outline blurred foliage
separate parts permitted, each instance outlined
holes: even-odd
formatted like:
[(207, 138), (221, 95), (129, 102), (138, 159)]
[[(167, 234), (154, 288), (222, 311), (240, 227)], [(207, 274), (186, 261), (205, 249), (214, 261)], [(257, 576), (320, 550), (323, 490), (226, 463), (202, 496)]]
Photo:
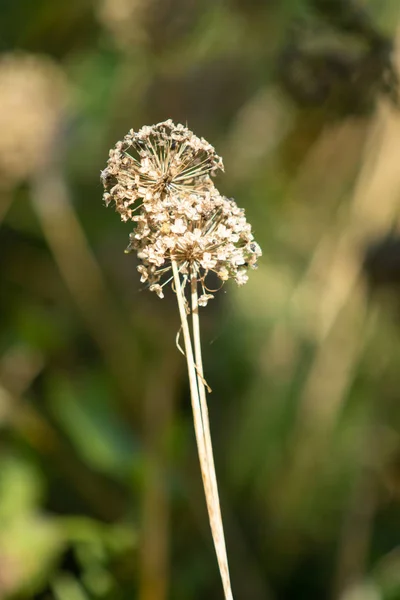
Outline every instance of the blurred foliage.
[(102, 206), (99, 173), (104, 168), (109, 148), (130, 129), (169, 118), (186, 123), (196, 134), (207, 138), (225, 159), (226, 174), (218, 183), (244, 207), (265, 253), (259, 267), (243, 290), (228, 285), (203, 312), (205, 369), (211, 388), (210, 413), (235, 598), (241, 600), (333, 598), (343, 600), (398, 600), (400, 596), (400, 465), (399, 176), (400, 124), (398, 81), (398, 0), (90, 0), (2, 0), (0, 32), (0, 600), (183, 600), (223, 597), (208, 525), (194, 441), (184, 361), (174, 345), (179, 322), (173, 293), (160, 302), (139, 283), (134, 257), (123, 254), (131, 228)]

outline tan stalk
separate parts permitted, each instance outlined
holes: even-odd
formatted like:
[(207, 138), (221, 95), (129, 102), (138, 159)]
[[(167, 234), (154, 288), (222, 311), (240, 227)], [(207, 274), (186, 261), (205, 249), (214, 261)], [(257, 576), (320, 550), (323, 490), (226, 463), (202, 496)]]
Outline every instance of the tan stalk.
[(204, 436), (213, 496), (213, 503), (215, 507), (221, 553), (218, 557), (218, 561), (224, 586), (225, 594), (227, 598), (232, 598), (232, 594), (224, 532), (221, 512), (216, 474), (214, 462), (212, 443), (204, 377), (201, 345), (198, 294), (197, 289), (198, 283), (196, 270), (192, 267), (191, 274), (191, 298), (192, 320), (194, 347), (199, 395), (202, 417)]
[(211, 530), (225, 593), (225, 600), (233, 600), (228, 571), (227, 564), (225, 544), (223, 534), (221, 517), (219, 503), (215, 498), (213, 480), (211, 473), (211, 467), (206, 445), (206, 438), (204, 430), (203, 418), (199, 395), (196, 372), (191, 339), (184, 298), (181, 286), (179, 271), (176, 261), (172, 260), (172, 267), (184, 342), (188, 371), (192, 407), (196, 439), (203, 482)]

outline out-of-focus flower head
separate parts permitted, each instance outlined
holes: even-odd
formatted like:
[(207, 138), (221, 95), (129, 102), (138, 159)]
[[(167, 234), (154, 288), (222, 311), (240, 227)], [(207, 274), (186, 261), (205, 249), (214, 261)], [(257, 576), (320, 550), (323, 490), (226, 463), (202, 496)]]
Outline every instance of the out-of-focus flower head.
[(136, 48), (150, 47), (154, 50), (164, 52), (170, 43), (174, 43), (178, 39), (185, 37), (198, 22), (200, 12), (204, 9), (211, 0), (98, 0), (97, 5), (97, 18), (106, 31), (111, 35), (116, 46), (123, 51), (129, 51)]
[(0, 56), (0, 173), (3, 181), (17, 182), (28, 177), (45, 162), (51, 150), (53, 141), (59, 126), (61, 116), (66, 104), (67, 92), (67, 84), (63, 72), (52, 60), (47, 57), (24, 54), (10, 54)]
[(220, 195), (211, 178), (219, 169), (224, 170), (222, 161), (208, 141), (199, 138), (182, 125), (176, 125), (170, 120), (150, 127), (144, 127), (137, 132), (131, 131), (110, 153), (108, 164), (101, 176), (105, 189), (104, 197), (106, 204), (113, 202), (123, 221), (131, 220), (136, 223), (127, 251), (135, 250), (142, 263), (138, 268), (142, 282), (148, 282), (151, 290), (163, 297), (163, 286), (171, 280), (167, 276), (162, 284), (161, 279), (171, 270), (171, 261), (176, 261), (180, 272), (184, 278), (194, 274), (203, 284), (203, 293), (198, 303), (204, 306), (211, 297), (204, 280), (211, 270), (224, 282), (233, 277), (239, 285), (247, 282), (247, 268), (256, 268), (256, 263), (261, 251), (252, 234), (251, 226), (247, 223), (243, 209), (238, 208), (235, 202)]
[(142, 44), (147, 41), (147, 34), (144, 26), (144, 22), (146, 14), (146, 5), (152, 1), (150, 0), (145, 1), (141, 0), (101, 0), (98, 7), (98, 18), (105, 28), (109, 30), (118, 45), (123, 49)]

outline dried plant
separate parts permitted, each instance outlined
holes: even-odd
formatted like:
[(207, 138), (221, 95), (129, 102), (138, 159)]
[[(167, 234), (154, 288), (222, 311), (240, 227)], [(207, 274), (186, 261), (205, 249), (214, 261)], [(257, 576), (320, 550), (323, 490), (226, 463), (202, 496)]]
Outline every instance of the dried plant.
[[(233, 277), (240, 286), (247, 282), (247, 268), (256, 268), (261, 251), (253, 236), (243, 210), (238, 207), (235, 202), (220, 195), (212, 180), (218, 170), (223, 170), (222, 160), (207, 141), (196, 136), (184, 126), (169, 120), (154, 126), (145, 126), (137, 132), (131, 131), (111, 150), (107, 166), (101, 175), (105, 190), (104, 199), (107, 205), (112, 202), (124, 221), (132, 220), (136, 225), (126, 252), (136, 251), (141, 263), (138, 267), (142, 282), (147, 282), (150, 289), (163, 299), (163, 287), (170, 282), (177, 296), (187, 362), (195, 430), (202, 475), (211, 528), (226, 599), (232, 598), (232, 594), (214, 463), (206, 397), (206, 384), (203, 371), (200, 333), (199, 306), (205, 306), (213, 296), (206, 284), (207, 275), (212, 271), (224, 282)], [(186, 286), (190, 282), (190, 304), (186, 298)], [(187, 317), (191, 312), (192, 318), (191, 330)]]

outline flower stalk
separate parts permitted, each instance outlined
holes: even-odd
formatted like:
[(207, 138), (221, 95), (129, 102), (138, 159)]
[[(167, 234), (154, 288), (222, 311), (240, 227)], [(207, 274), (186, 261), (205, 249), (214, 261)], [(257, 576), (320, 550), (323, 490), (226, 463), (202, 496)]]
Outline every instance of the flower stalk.
[[(196, 311), (197, 318), (193, 318), (193, 334), (196, 356), (195, 362), (188, 320), (186, 311), (184, 294), (180, 279), (178, 265), (172, 260), (172, 267), (184, 342), (188, 371), (193, 416), (197, 447), (211, 530), (212, 534), (226, 600), (233, 600), (229, 572), (228, 562), (217, 485), (213, 456), (208, 414), (202, 368), (197, 298), (197, 281), (196, 277), (191, 277), (192, 299), (192, 313), (194, 317)], [(196, 322), (197, 334), (194, 333), (195, 327)]]
[(192, 267), (191, 272), (191, 303), (194, 350), (196, 365), (197, 381), (204, 437), (212, 497), (212, 503), (213, 519), (211, 518), (210, 509), (208, 509), (213, 538), (226, 599), (232, 599), (232, 594), (225, 539), (219, 497), (216, 473), (215, 469), (209, 418), (202, 358), (198, 296), (198, 282), (196, 270)]
[[(207, 141), (196, 136), (184, 126), (168, 120), (153, 126), (145, 126), (137, 132), (132, 130), (111, 150), (107, 166), (100, 175), (105, 189), (104, 196), (105, 204), (113, 203), (122, 220), (136, 223), (126, 252), (136, 251), (141, 264), (137, 267), (143, 282), (160, 297), (164, 298), (164, 287), (170, 283), (176, 293), (184, 342), (196, 439), (210, 524), (226, 600), (233, 600), (212, 446), (201, 347), (199, 307), (204, 307), (213, 296), (205, 281), (211, 272), (219, 278), (222, 286), (228, 279), (234, 279), (240, 286), (247, 282), (249, 268), (255, 269), (262, 250), (254, 240), (250, 225), (246, 220), (244, 210), (239, 208), (233, 199), (228, 199), (219, 193), (212, 180), (218, 170), (223, 171), (223, 161)], [(185, 286), (190, 280), (190, 308), (185, 296)], [(192, 332), (187, 318), (191, 312)]]

